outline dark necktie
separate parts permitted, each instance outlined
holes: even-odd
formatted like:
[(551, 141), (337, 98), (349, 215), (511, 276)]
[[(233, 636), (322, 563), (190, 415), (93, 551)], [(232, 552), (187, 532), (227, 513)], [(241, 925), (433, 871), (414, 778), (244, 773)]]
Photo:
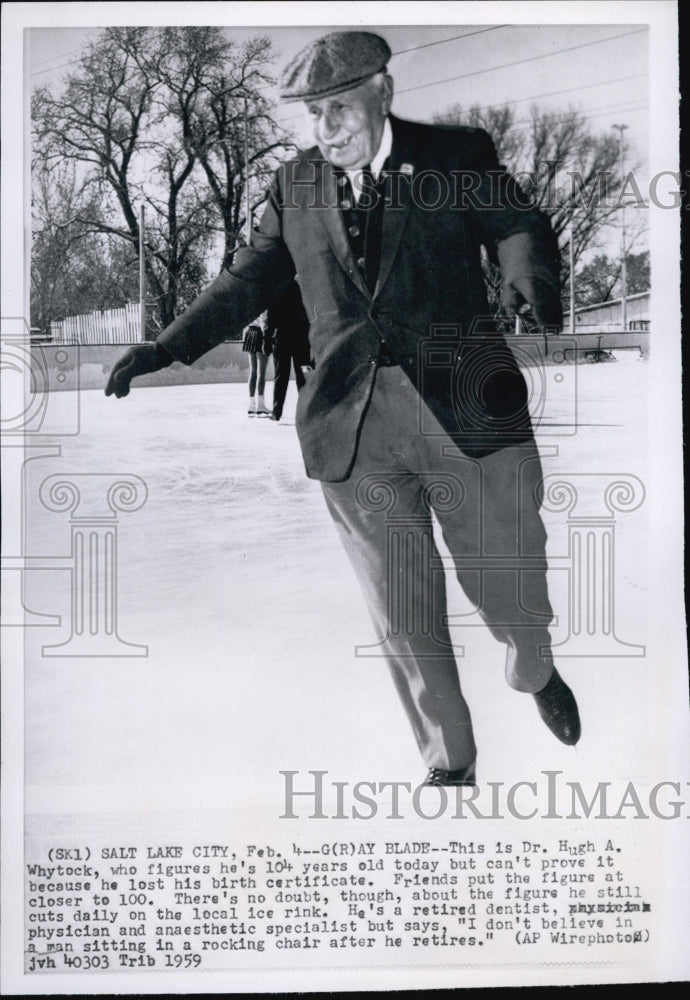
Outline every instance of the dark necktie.
[(340, 202), (344, 215), (351, 246), (359, 267), (370, 291), (374, 291), (379, 268), (384, 200), (382, 174), (377, 185), (369, 164), (362, 171), (360, 181), (360, 193), (359, 202), (355, 201), (348, 176), (343, 173), (339, 179), (340, 188), (343, 193)]

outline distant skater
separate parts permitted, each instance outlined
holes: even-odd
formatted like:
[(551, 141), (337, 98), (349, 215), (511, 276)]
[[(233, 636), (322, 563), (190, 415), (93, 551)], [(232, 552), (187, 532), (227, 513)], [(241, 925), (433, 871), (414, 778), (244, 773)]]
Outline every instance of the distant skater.
[(272, 350), (271, 338), (268, 332), (266, 322), (266, 312), (244, 329), (242, 351), (248, 353), (250, 366), (248, 383), (249, 397), (248, 417), (258, 416), (267, 417), (272, 414), (265, 405), (264, 397), (267, 366)]
[(272, 418), (278, 422), (281, 418), (292, 366), (294, 367), (296, 387), (299, 392), (305, 383), (303, 368), (310, 368), (309, 322), (303, 307), (299, 286), (294, 280), (286, 291), (267, 311), (266, 331), (272, 342), (274, 365), (273, 401)]

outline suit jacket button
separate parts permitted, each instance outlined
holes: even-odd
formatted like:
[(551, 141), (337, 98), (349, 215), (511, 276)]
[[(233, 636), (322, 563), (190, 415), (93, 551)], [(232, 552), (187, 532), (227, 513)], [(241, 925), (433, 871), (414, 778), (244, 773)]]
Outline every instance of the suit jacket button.
[(357, 265), (361, 268), (363, 269), (366, 265), (366, 261), (364, 257), (360, 257), (357, 261)]

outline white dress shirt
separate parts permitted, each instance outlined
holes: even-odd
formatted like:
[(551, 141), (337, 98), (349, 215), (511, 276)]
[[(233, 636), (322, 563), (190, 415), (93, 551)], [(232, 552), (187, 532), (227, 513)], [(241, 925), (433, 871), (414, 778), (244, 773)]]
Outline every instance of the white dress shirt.
[[(372, 159), (371, 164), (371, 169), (375, 180), (377, 180), (385, 161), (391, 152), (392, 146), (392, 130), (389, 118), (386, 118), (379, 148), (377, 152)], [(358, 169), (345, 171), (348, 176), (356, 203), (358, 204), (362, 188), (361, 181), (362, 171), (360, 167)]]

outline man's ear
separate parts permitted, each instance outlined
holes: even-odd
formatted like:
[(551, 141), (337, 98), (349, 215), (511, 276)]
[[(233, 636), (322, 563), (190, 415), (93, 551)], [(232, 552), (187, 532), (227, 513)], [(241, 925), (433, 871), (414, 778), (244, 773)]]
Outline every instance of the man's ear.
[(393, 79), (389, 74), (385, 73), (383, 77), (381, 92), (382, 102), (382, 113), (387, 116), (391, 108), (394, 90)]

